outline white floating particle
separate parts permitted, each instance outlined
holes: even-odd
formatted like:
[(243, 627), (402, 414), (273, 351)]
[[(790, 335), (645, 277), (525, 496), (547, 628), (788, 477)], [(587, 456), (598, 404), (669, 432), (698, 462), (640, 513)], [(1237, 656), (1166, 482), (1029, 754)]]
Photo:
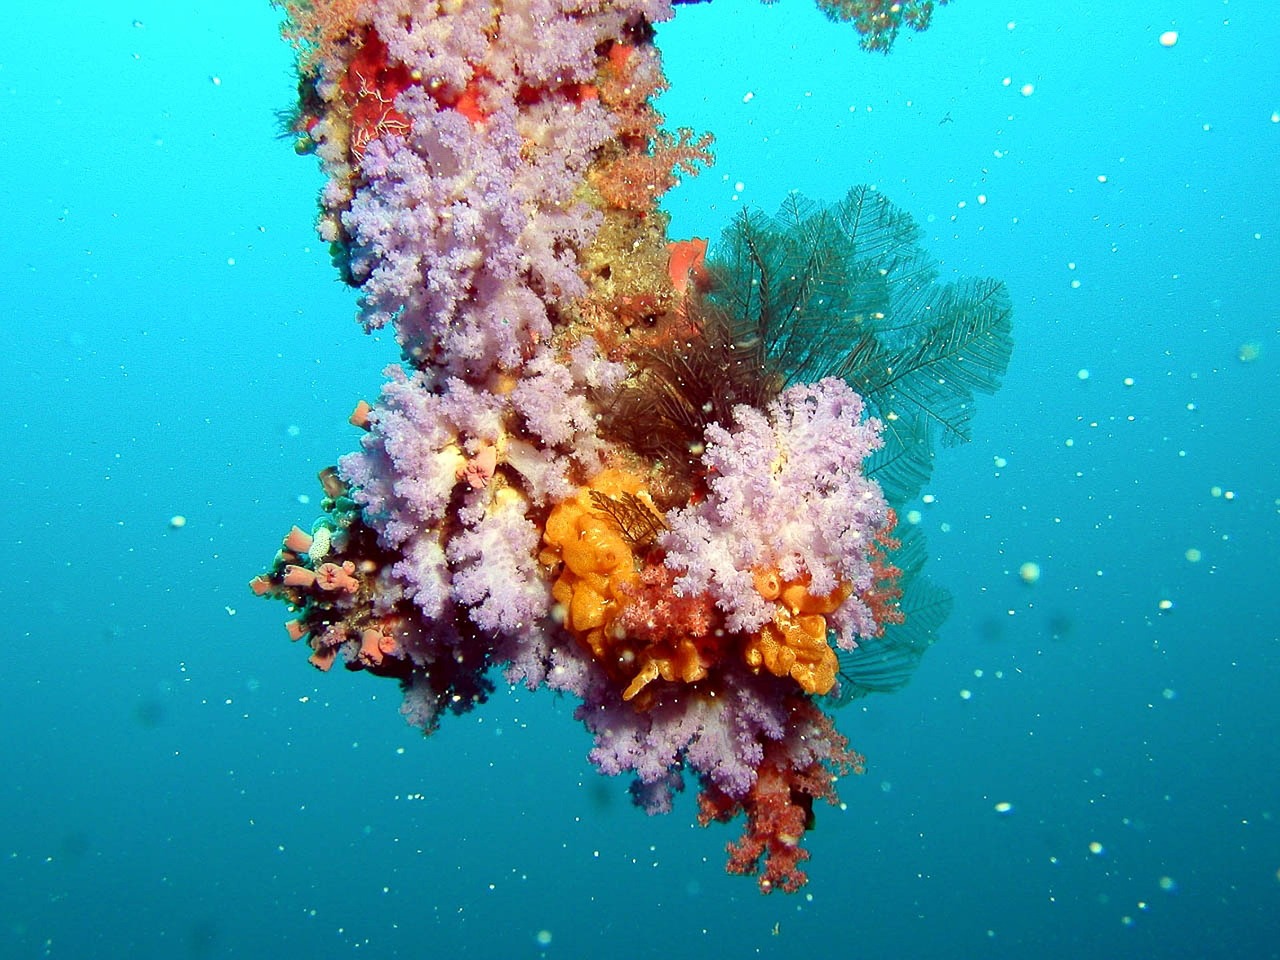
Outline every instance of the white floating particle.
[(1077, 375), (1078, 380), (1084, 381), (1089, 379), (1090, 374), (1088, 368), (1082, 368), (1077, 371), (1076, 377)]
[(1029, 584), (1033, 584), (1038, 582), (1041, 576), (1041, 568), (1039, 564), (1033, 561), (1026, 561), (1019, 568), (1019, 575), (1023, 582)]
[(742, 101), (743, 103), (747, 103), (751, 102), (754, 98), (754, 92), (748, 92), (743, 96)]
[(1168, 48), (1175, 46), (1178, 41), (1178, 32), (1171, 29), (1160, 34), (1158, 39), (1161, 46)]
[(994, 807), (995, 812), (1004, 815), (1010, 814), (1013, 810), (1013, 803), (1006, 801), (1002, 801), (995, 804)]
[(182, 515), (174, 515), (169, 522), (171, 529), (181, 529), (185, 527), (188, 519)]
[(1020, 89), (1021, 96), (1030, 97), (1035, 91), (1034, 85), (1030, 83), (1025, 83)]

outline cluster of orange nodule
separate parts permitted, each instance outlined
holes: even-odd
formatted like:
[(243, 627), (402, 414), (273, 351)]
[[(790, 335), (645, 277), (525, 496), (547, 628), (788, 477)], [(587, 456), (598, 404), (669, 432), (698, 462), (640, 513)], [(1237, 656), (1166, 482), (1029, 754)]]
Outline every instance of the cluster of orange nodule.
[[(557, 505), (547, 519), (539, 561), (556, 576), (551, 592), (565, 627), (618, 680), (627, 682), (622, 699), (632, 700), (655, 679), (693, 684), (705, 678), (729, 646), (709, 598), (681, 599), (668, 594), (673, 579), (650, 553), (653, 544), (640, 544), (609, 511), (601, 508), (601, 501), (630, 496), (658, 514), (638, 476), (614, 468), (599, 475), (573, 497)], [(776, 606), (774, 617), (757, 632), (736, 644), (747, 667), (793, 680), (808, 694), (825, 694), (834, 687), (838, 661), (828, 641), (827, 616), (848, 598), (852, 588), (844, 584), (824, 597), (810, 594), (807, 579), (784, 581), (775, 570), (759, 570), (754, 576), (755, 591)]]
[(826, 615), (835, 611), (849, 596), (851, 588), (844, 584), (826, 596), (815, 596), (809, 592), (807, 580), (783, 581), (776, 570), (764, 570), (755, 572), (753, 579), (756, 590), (764, 599), (777, 603), (773, 620), (748, 640), (745, 651), (746, 663), (754, 670), (765, 669), (779, 677), (791, 677), (809, 694), (826, 694), (834, 686), (838, 660), (828, 640)]
[(714, 628), (707, 598), (679, 598), (670, 593), (672, 575), (661, 563), (652, 538), (642, 536), (601, 506), (601, 502), (618, 502), (627, 497), (652, 514), (651, 521), (640, 525), (650, 532), (661, 526), (660, 514), (638, 476), (616, 468), (599, 475), (573, 497), (558, 504), (547, 519), (540, 560), (549, 570), (559, 570), (551, 591), (565, 626), (617, 682), (626, 682), (621, 698), (632, 701), (655, 679), (692, 684), (705, 678), (722, 654), (723, 631)]
[(547, 518), (539, 560), (547, 569), (560, 569), (551, 591), (566, 628), (612, 673), (624, 673), (635, 665), (635, 650), (616, 634), (615, 622), (627, 602), (629, 588), (634, 588), (640, 580), (632, 545), (616, 521), (593, 504), (592, 491), (609, 498), (627, 494), (648, 500), (638, 476), (613, 468), (602, 473), (571, 498), (559, 503)]

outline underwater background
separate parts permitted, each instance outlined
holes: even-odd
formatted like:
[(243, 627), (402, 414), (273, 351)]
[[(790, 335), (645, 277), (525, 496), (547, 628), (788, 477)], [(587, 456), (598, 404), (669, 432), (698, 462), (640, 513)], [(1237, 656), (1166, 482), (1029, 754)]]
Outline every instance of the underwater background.
[(313, 226), (320, 171), (278, 137), (276, 114), (296, 93), (277, 11), (254, 0), (190, 4), (51, 1), (7, 9), (11, 41), (0, 55), (0, 176), (8, 209), (1, 277), (9, 550), (2, 559), (8, 656), (0, 670), (0, 957), (429, 956), (487, 957), (888, 955), (912, 957), (1280, 957), (1280, 619), (1273, 608), (1280, 525), (1280, 175), (1280, 9), (1268, 0), (1145, 0), (1133, 3), (954, 0), (923, 34), (903, 33), (889, 57), (858, 51), (853, 32), (800, 1), (721, 0), (681, 9), (658, 33), (672, 87), (659, 103), (669, 122), (715, 132), (717, 165), (668, 196), (673, 236), (716, 236), (744, 203), (772, 213), (791, 190), (828, 202), (870, 182), (918, 220), (943, 276), (1002, 277), (1014, 302), (1016, 348), (1003, 389), (979, 402), (970, 445), (943, 450), (919, 510), (931, 553), (928, 574), (956, 596), (953, 613), (908, 687), (844, 707), (837, 722), (869, 767), (841, 784), (844, 809), (819, 807), (805, 891), (767, 896), (721, 867), (733, 826), (695, 827), (691, 792), (670, 816), (648, 818), (585, 761), (590, 741), (562, 698), (500, 689), (483, 711), (450, 718), (429, 741), (401, 720), (395, 686), (314, 671), (280, 626), (285, 612), (248, 592), (290, 524), (312, 519), (316, 472), (359, 443), (346, 419), (356, 399), (373, 396), (397, 350), (392, 336), (364, 336)]

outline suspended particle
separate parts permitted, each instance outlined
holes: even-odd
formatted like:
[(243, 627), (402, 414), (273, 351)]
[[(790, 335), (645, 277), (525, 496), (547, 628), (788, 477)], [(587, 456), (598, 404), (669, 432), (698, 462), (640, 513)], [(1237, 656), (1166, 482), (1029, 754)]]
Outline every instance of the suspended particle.
[(1176, 45), (1179, 36), (1177, 31), (1169, 30), (1160, 34), (1159, 38), (1159, 42), (1162, 47), (1170, 48)]

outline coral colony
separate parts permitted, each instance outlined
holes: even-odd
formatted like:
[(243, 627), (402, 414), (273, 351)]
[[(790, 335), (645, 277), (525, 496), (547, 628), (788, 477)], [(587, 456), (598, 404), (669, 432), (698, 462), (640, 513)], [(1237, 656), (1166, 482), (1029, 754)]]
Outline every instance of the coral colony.
[[(815, 799), (835, 800), (836, 776), (864, 765), (822, 708), (904, 684), (946, 614), (950, 597), (921, 574), (924, 545), (911, 528), (895, 531), (895, 514), (929, 478), (932, 443), (966, 440), (974, 391), (994, 391), (1011, 353), (1009, 298), (995, 280), (940, 283), (911, 219), (867, 187), (826, 208), (793, 196), (775, 216), (744, 211), (717, 241), (669, 238), (660, 199), (678, 180), (711, 163), (711, 136), (666, 129), (652, 101), (666, 87), (652, 26), (673, 16), (672, 0), (283, 0), (287, 35), (298, 49), (300, 99), (289, 121), (300, 152), (316, 152), (327, 175), (318, 226), (344, 279), (359, 291), (359, 315), (367, 330), (393, 326), (403, 354), (375, 404), (359, 404), (351, 422), (365, 431), (360, 449), (321, 474), (324, 514), (307, 530), (295, 527), (253, 590), (288, 602), (288, 635), (310, 647), (312, 664), (396, 678), (408, 722), (432, 732), (442, 713), (470, 711), (493, 691), (496, 678), (571, 695), (594, 742), (589, 759), (603, 774), (630, 774), (634, 801), (651, 813), (669, 810), (687, 775), (698, 787), (702, 823), (746, 817), (742, 838), (728, 846), (730, 872), (757, 875), (762, 891), (799, 889)], [(832, 18), (853, 21), (865, 48), (887, 51), (902, 24), (923, 30), (934, 4), (818, 0)]]

